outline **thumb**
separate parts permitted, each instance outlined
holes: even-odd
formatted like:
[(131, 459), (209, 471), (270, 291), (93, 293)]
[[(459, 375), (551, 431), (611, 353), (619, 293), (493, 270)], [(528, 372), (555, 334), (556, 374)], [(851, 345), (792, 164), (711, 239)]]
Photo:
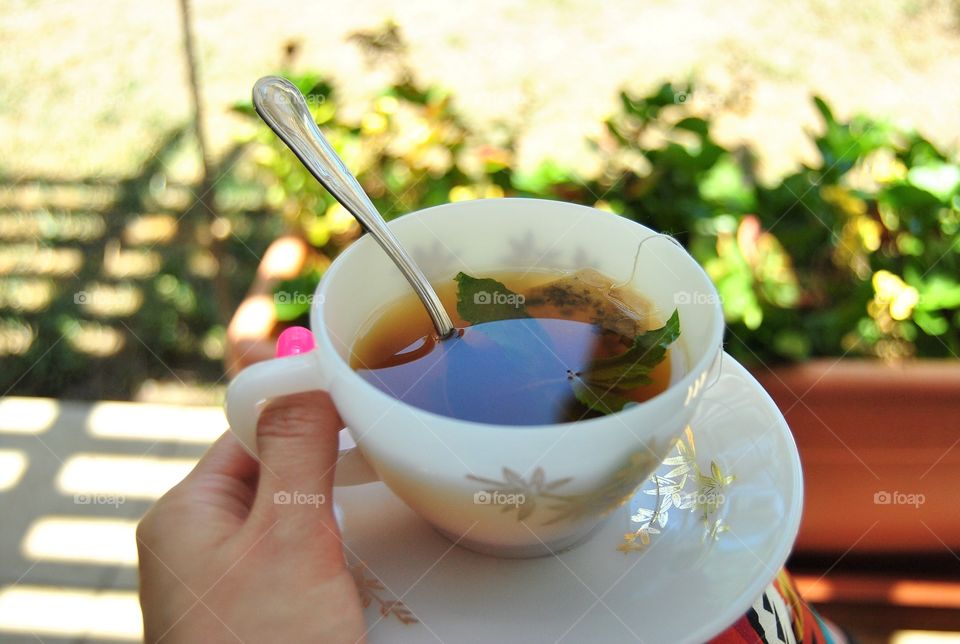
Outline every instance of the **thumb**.
[(285, 526), (297, 531), (304, 530), (316, 534), (321, 523), (335, 533), (336, 524), (333, 514), (333, 482), (338, 450), (338, 435), (343, 424), (328, 394), (319, 390), (275, 398), (265, 407), (259, 418), (257, 434), (258, 453), (261, 462), (259, 481), (251, 515), (271, 524), (281, 519)]

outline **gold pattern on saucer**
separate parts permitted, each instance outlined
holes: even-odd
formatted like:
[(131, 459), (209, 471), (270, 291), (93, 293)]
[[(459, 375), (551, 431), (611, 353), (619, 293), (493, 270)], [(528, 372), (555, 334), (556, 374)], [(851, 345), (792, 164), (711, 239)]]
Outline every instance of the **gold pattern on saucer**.
[(619, 469), (606, 481), (596, 489), (577, 494), (560, 494), (556, 490), (572, 481), (572, 476), (548, 482), (544, 471), (540, 466), (534, 470), (528, 481), (520, 474), (506, 467), (502, 469), (502, 481), (468, 475), (466, 478), (491, 486), (484, 491), (494, 499), (502, 498), (508, 501), (502, 504), (502, 512), (506, 513), (516, 511), (518, 521), (525, 521), (542, 505), (551, 515), (541, 525), (548, 525), (564, 521), (576, 521), (590, 516), (607, 514), (628, 501), (658, 460), (653, 449), (648, 449), (631, 455), (623, 467)]
[(596, 489), (586, 493), (573, 495), (550, 497), (557, 502), (549, 508), (556, 514), (544, 525), (566, 520), (575, 521), (591, 515), (604, 515), (608, 514), (628, 501), (658, 460), (653, 451), (647, 450), (631, 454), (626, 464), (615, 472), (613, 476)]
[(367, 568), (363, 562), (359, 562), (348, 567), (353, 576), (363, 608), (367, 608), (375, 601), (378, 605), (380, 615), (385, 618), (391, 616), (395, 617), (404, 624), (413, 624), (419, 621), (401, 600), (387, 598), (383, 596), (388, 594), (382, 582), (375, 577), (365, 575)]
[(664, 474), (653, 474), (642, 490), (644, 494), (655, 496), (657, 501), (654, 509), (638, 508), (631, 520), (640, 525), (637, 529), (624, 535), (622, 543), (616, 548), (624, 553), (641, 551), (651, 544), (651, 535), (658, 535), (668, 522), (670, 510), (686, 511), (698, 513), (704, 525), (704, 540), (716, 541), (729, 528), (718, 515), (725, 500), (724, 490), (735, 480), (735, 476), (724, 473), (717, 461), (711, 461), (708, 473), (701, 470), (696, 458), (696, 450), (692, 428), (688, 426), (677, 443), (673, 454), (663, 461), (663, 465), (672, 467)]

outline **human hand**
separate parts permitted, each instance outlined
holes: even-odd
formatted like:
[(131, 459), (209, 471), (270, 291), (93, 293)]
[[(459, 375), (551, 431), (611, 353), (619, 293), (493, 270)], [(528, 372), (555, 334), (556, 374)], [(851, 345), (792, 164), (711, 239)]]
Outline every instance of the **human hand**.
[[(364, 638), (365, 627), (355, 583), (346, 565), (332, 505), (334, 471), (338, 450), (338, 430), (344, 426), (329, 397), (321, 391), (276, 398), (263, 411), (257, 428), (259, 463), (246, 452), (230, 430), (221, 436), (184, 480), (164, 495), (144, 517), (137, 529), (140, 569), (140, 595), (146, 642), (358, 642)], [(275, 503), (274, 495), (283, 492), (323, 502), (313, 505)]]

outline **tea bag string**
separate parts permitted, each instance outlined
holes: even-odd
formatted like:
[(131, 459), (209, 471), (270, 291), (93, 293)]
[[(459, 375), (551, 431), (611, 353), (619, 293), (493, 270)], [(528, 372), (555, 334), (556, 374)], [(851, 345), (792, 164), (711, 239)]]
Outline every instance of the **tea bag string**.
[[(680, 242), (671, 236), (661, 233), (656, 233), (643, 239), (639, 242), (634, 256), (632, 269), (626, 279), (621, 283), (615, 283), (610, 285), (607, 289), (607, 294), (610, 295), (614, 289), (624, 289), (629, 287), (638, 273), (640, 254), (644, 244), (653, 239), (662, 238), (667, 240), (675, 245), (685, 253), (687, 252)], [(659, 310), (659, 307), (655, 307), (657, 315), (663, 315), (664, 312)], [(670, 270), (668, 266), (664, 263), (664, 267)]]
[(656, 233), (643, 239), (639, 242), (634, 256), (632, 268), (626, 279), (621, 283), (612, 285), (611, 288), (623, 288), (628, 287), (636, 275), (639, 267), (639, 260), (642, 247), (649, 241), (656, 238), (662, 238), (667, 240), (675, 245), (686, 253), (687, 251), (680, 242), (671, 236), (663, 233)]
[[(642, 248), (649, 240), (660, 238), (667, 240), (679, 248), (685, 253), (689, 251), (675, 238), (669, 235), (662, 233), (656, 233), (641, 240), (637, 246), (631, 271), (627, 278), (623, 283), (612, 285), (609, 290), (628, 287), (635, 277), (638, 271), (640, 254)], [(719, 380), (723, 369), (724, 352), (721, 338), (721, 345), (717, 360), (715, 362), (717, 365), (716, 374), (710, 384), (705, 387), (704, 392), (713, 388)]]
[(715, 363), (717, 363), (716, 375), (710, 384), (706, 385), (704, 392), (708, 391), (714, 387), (719, 382), (723, 369), (723, 365), (725, 353), (722, 346), (723, 342), (721, 338), (721, 346)]

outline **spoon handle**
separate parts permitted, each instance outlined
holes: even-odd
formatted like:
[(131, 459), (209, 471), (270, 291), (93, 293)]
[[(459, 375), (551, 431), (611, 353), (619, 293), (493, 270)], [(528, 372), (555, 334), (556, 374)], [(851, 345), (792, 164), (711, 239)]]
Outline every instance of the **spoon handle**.
[(454, 326), (431, 284), (400, 243), (358, 182), (319, 130), (300, 91), (289, 80), (269, 75), (258, 80), (253, 89), (253, 103), (258, 114), (294, 153), (308, 170), (334, 197), (346, 210), (352, 214), (375, 239), (401, 271), (423, 303), (440, 337), (445, 338), (453, 334)]

